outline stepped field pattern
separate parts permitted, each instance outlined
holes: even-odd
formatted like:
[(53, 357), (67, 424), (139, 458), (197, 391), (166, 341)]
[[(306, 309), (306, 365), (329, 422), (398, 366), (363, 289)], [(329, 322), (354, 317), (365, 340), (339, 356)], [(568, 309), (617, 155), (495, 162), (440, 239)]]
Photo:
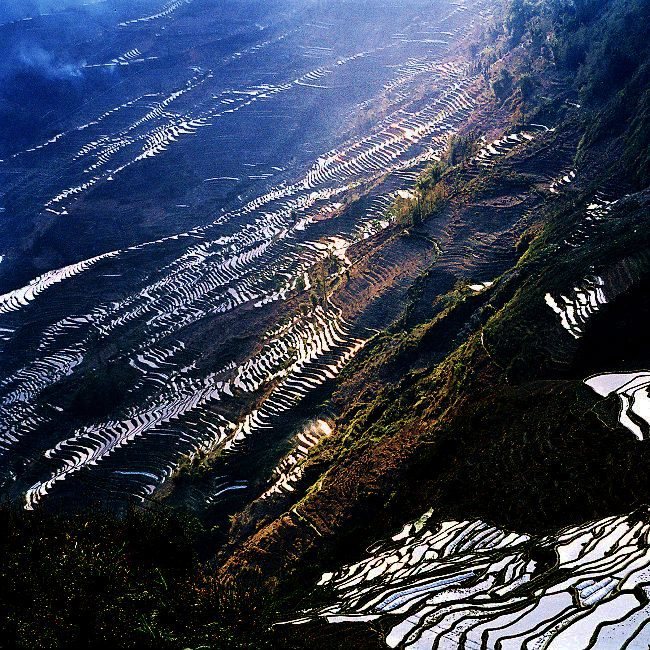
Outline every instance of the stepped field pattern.
[(643, 508), (628, 515), (604, 519), (561, 530), (555, 534), (537, 537), (502, 530), (479, 520), (433, 523), (430, 511), (389, 540), (371, 547), (368, 557), (335, 573), (325, 573), (319, 584), (334, 593), (334, 602), (290, 622), (295, 625), (321, 621), (332, 624), (379, 620), (389, 628), (385, 640), (387, 647), (448, 650), (488, 648), (540, 650), (633, 648), (640, 650), (650, 644), (650, 629), (648, 604), (650, 567), (648, 509)]
[[(21, 167), (45, 152), (60, 162), (58, 174), (37, 190), (43, 214), (56, 221), (78, 217), (98, 193), (114, 192), (135, 168), (141, 171), (176, 148), (196, 155), (203, 143), (214, 142), (235, 118), (248, 126), (256, 115), (286, 113), (306, 92), (325, 97), (375, 69), (373, 95), (351, 109), (353, 116), (384, 102), (381, 119), (352, 133), (332, 132), (329, 147), (302, 153), (301, 163), (275, 165), (240, 161), (235, 174), (231, 163), (200, 179), (194, 194), (176, 200), (174, 210), (194, 211), (214, 192), (227, 198), (220, 209), (187, 229), (104, 252), (45, 272), (0, 296), (2, 345), (13, 352), (3, 360), (0, 387), (0, 459), (3, 487), (33, 510), (53, 494), (65, 499), (82, 489), (85, 498), (148, 499), (176, 472), (179, 464), (203, 455), (243, 456), (256, 439), (273, 430), (273, 423), (337, 375), (375, 333), (371, 321), (363, 322), (326, 295), (298, 314), (283, 311), (315, 290), (321, 267), (328, 266), (328, 283), (345, 277), (355, 262), (351, 250), (390, 227), (394, 198), (409, 196), (421, 170), (443, 152), (449, 136), (461, 128), (477, 105), (475, 78), (452, 50), (453, 43), (467, 34), (480, 15), (480, 6), (457, 2), (424, 23), (418, 14), (404, 21), (400, 33), (388, 30), (382, 44), (341, 52), (332, 22), (285, 30), (259, 29), (254, 42), (222, 58), (220, 64), (254, 70), (256, 57), (301, 43), (307, 65), (299, 74), (284, 72), (225, 86), (220, 71), (195, 64), (187, 77), (167, 90), (141, 88), (140, 93), (62, 130), (58, 135), (11, 155), (0, 165)], [(130, 40), (131, 47), (87, 65), (131, 69), (142, 77), (162, 53), (141, 41), (147, 29), (174, 28), (174, 21), (194, 19), (207, 9), (205, 2), (170, 2), (157, 13), (124, 21), (117, 26), (121, 41)], [(106, 373), (118, 377), (123, 392), (102, 417), (88, 418), (81, 410), (69, 415), (80, 386), (101, 382)], [(291, 491), (302, 458), (321, 436), (304, 435), (293, 455), (279, 461), (266, 493)], [(204, 497), (208, 505), (247, 487), (249, 479), (220, 476)], [(537, 127), (494, 143), (476, 159), (483, 163), (534, 137)], [(348, 209), (353, 193), (368, 195), (363, 211)], [(427, 97), (411, 99), (413, 89), (427, 85)], [(425, 26), (432, 38), (416, 38)]]

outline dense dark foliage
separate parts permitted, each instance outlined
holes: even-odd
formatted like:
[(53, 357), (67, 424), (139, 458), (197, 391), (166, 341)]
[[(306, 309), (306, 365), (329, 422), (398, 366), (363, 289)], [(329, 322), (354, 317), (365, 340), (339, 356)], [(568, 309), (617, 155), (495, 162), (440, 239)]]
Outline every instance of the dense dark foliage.
[(199, 553), (205, 532), (195, 519), (157, 510), (133, 509), (122, 516), (97, 511), (73, 515), (30, 513), (5, 508), (0, 511), (0, 606), (3, 612), (0, 633), (3, 647), (63, 648), (80, 647), (177, 647), (190, 635), (195, 637), (205, 623), (202, 596), (199, 588), (201, 567)]
[(508, 0), (503, 25), (509, 49), (524, 43), (529, 55), (550, 58), (560, 67), (578, 73), (577, 83), (587, 98), (607, 98), (620, 89), (629, 81), (647, 57), (650, 47), (647, 37), (647, 24), (650, 17), (650, 6), (643, 0)]
[(480, 65), (489, 78), (497, 101), (510, 102), (521, 119), (532, 118), (554, 106), (553, 89), (549, 84), (558, 74), (570, 82), (585, 110), (590, 111), (584, 143), (587, 147), (608, 138), (621, 136), (620, 170), (638, 189), (650, 182), (650, 162), (648, 155), (650, 112), (650, 43), (647, 26), (650, 20), (650, 4), (644, 0), (506, 0), (503, 22), (496, 21), (484, 31)]

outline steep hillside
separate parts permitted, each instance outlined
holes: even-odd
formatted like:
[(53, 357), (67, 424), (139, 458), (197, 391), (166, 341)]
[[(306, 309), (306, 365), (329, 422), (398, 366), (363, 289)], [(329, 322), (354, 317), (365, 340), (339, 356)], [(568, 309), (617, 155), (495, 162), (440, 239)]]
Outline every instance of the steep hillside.
[[(495, 91), (495, 101), (512, 111), (513, 124), (533, 119), (545, 125), (531, 136), (531, 145), (506, 152), (508, 131), (496, 143), (475, 145), (473, 156), (426, 184), (413, 204), (414, 232), (436, 237), (442, 253), (414, 287), (402, 318), (375, 340), (346, 373), (333, 398), (335, 432), (305, 461), (299, 483), (272, 509), (254, 504), (233, 527), (234, 548), (215, 579), (244, 600), (274, 598), (284, 593), (304, 594), (306, 580), (364, 557), (364, 549), (430, 510), (425, 529), (435, 532), (442, 521), (483, 522), (477, 530), (512, 530), (524, 538), (508, 538), (533, 568), (503, 580), (500, 598), (533, 579), (527, 593), (537, 601), (534, 584), (552, 585), (564, 572), (558, 540), (581, 536), (597, 545), (611, 530), (625, 538), (629, 527), (638, 555), (646, 552), (644, 504), (648, 503), (646, 372), (650, 360), (644, 345), (649, 283), (647, 161), (647, 75), (646, 44), (641, 37), (645, 5), (612, 1), (602, 13), (596, 3), (562, 7), (515, 3), (510, 7), (494, 54), (483, 51), (480, 65)], [(447, 608), (435, 619), (436, 605), (453, 601), (446, 584), (469, 590), (455, 601), (470, 609), (481, 596), (479, 573), (435, 583), (418, 576), (437, 570), (415, 538), (410, 547), (421, 549), (403, 569), (409, 551), (390, 551), (367, 566), (373, 591), (361, 592), (361, 568), (320, 581), (326, 586), (301, 602), (319, 598), (333, 606), (309, 611), (301, 627), (282, 626), (277, 633), (286, 644), (343, 643), (348, 647), (374, 646), (393, 628), (389, 643), (415, 643), (433, 624), (443, 644), (473, 643), (465, 633), (474, 626), (438, 628)], [(565, 628), (579, 635), (568, 623), (603, 602), (584, 641), (595, 640), (604, 619), (635, 613), (645, 600), (611, 600), (613, 586), (573, 611), (561, 609), (546, 620), (546, 643)], [(642, 569), (623, 556), (598, 573), (598, 579), (623, 584), (620, 598), (643, 587)], [(643, 56), (632, 57), (621, 47), (614, 58), (601, 56), (627, 25), (630, 31), (624, 42)], [(642, 623), (621, 625), (617, 638), (642, 642)], [(573, 580), (558, 585), (568, 593), (594, 574), (576, 571)], [(428, 623), (410, 623), (403, 633), (392, 627), (415, 612)], [(423, 205), (433, 195), (445, 197), (419, 223)], [(341, 624), (339, 631), (311, 629), (316, 619)], [(608, 557), (606, 540), (585, 562)], [(379, 606), (381, 596), (402, 594), (392, 607)], [(366, 621), (369, 631), (350, 631), (349, 621)], [(450, 230), (471, 229), (467, 240), (450, 237)], [(578, 42), (584, 49), (576, 61), (567, 54)], [(499, 79), (511, 78), (510, 91), (500, 91)], [(574, 532), (557, 533), (566, 526), (587, 526)], [(495, 620), (496, 615), (483, 612), (475, 620)], [(597, 641), (606, 646), (608, 630)], [(445, 285), (454, 289), (436, 298)], [(529, 83), (535, 92), (521, 92)]]
[[(107, 281), (120, 300), (98, 307), (71, 280), (87, 311), (44, 326), (37, 354), (6, 380), (8, 412), (30, 429), (6, 443), (16, 452), (4, 474), (7, 504), (0, 514), (0, 546), (8, 559), (0, 574), (6, 618), (0, 636), (19, 646), (282, 648), (600, 648), (646, 648), (650, 643), (650, 350), (646, 344), (650, 306), (650, 42), (647, 38), (648, 4), (643, 0), (511, 0), (441, 3), (427, 20), (421, 9), (390, 38), (408, 49), (430, 48), (395, 65), (393, 44), (384, 46), (380, 95), (359, 105), (343, 129), (347, 139), (289, 183), (283, 182), (202, 231), (196, 229), (84, 265), (64, 268), (0, 303), (20, 314), (53, 285), (114, 262), (120, 270), (155, 264), (127, 292), (118, 279)], [(323, 71), (297, 78), (299, 88), (322, 89)], [(355, 58), (342, 58), (330, 74), (336, 79)], [(79, 512), (58, 514), (73, 496)], [(66, 294), (53, 294), (58, 320)], [(96, 493), (113, 510), (94, 510)]]

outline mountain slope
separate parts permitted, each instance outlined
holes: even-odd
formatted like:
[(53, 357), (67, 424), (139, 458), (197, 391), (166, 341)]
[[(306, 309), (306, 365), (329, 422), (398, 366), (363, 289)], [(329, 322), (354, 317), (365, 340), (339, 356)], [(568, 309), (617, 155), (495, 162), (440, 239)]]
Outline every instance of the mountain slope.
[[(648, 631), (648, 462), (650, 355), (646, 344), (650, 297), (648, 125), (650, 55), (644, 34), (647, 3), (632, 0), (514, 1), (506, 3), (458, 3), (433, 18), (436, 31), (453, 39), (426, 62), (409, 60), (357, 124), (359, 134), (292, 184), (251, 203), (245, 216), (275, 206), (248, 230), (227, 232), (227, 251), (219, 239), (165, 241), (155, 257), (158, 283), (149, 278), (108, 318), (129, 335), (90, 348), (84, 361), (37, 395), (38, 413), (61, 403), (80, 429), (36, 461), (14, 460), (22, 479), (9, 493), (35, 511), (7, 514), (3, 542), (13, 567), (30, 560), (34, 571), (0, 576), (10, 587), (6, 635), (20, 644), (83, 645), (332, 648), (428, 647), (465, 648), (645, 647)], [(101, 521), (94, 512), (59, 518), (43, 504), (63, 504), (81, 481), (114, 497), (121, 510)], [(154, 327), (180, 333), (174, 346), (144, 345)], [(103, 616), (79, 603), (99, 589)], [(112, 433), (101, 457), (91, 455), (105, 431)], [(140, 496), (143, 507), (124, 506), (124, 491)], [(156, 442), (158, 434), (182, 441), (181, 450)], [(37, 633), (29, 624), (33, 601), (40, 604)], [(93, 430), (81, 426), (99, 410), (102, 417)], [(165, 468), (164, 480), (147, 469), (153, 461)], [(71, 539), (79, 540), (68, 559), (60, 550)], [(120, 574), (111, 579), (106, 557), (113, 558)], [(135, 257), (152, 264), (147, 251), (136, 250)], [(111, 418), (124, 405), (130, 419)], [(414, 42), (422, 32), (409, 22)], [(336, 183), (354, 177), (343, 192)]]
[[(246, 599), (259, 592), (263, 598), (287, 588), (303, 590), (305, 578), (361, 557), (367, 543), (397, 531), (401, 525), (431, 507), (430, 529), (447, 520), (467, 521), (480, 518), (502, 528), (536, 534), (636, 510), (649, 500), (646, 447), (636, 439), (647, 435), (643, 374), (649, 363), (644, 344), (649, 262), (646, 220), (648, 205), (642, 154), (649, 145), (639, 127), (646, 109), (645, 62), (641, 57), (612, 90), (594, 98), (591, 88), (582, 88), (584, 107), (559, 112), (556, 105), (573, 91), (557, 62), (536, 72), (542, 83), (550, 73), (559, 76), (553, 96), (524, 98), (513, 83), (513, 93), (504, 100), (515, 112), (515, 120), (523, 113), (557, 119), (533, 152), (508, 155), (507, 170), (490, 168), (473, 174), (471, 162), (448, 172), (440, 182), (448, 187), (448, 207), (460, 221), (477, 217), (485, 206), (503, 223), (510, 204), (532, 194), (542, 200), (525, 214), (525, 233), (511, 225), (512, 257), (521, 256), (511, 268), (502, 268), (493, 287), (459, 288), (429, 307), (441, 274), (453, 270), (455, 279), (476, 266), (481, 254), (476, 244), (460, 265), (458, 249), (445, 258), (445, 248), (430, 272), (423, 277), (408, 313), (429, 316), (422, 322), (406, 317), (369, 348), (347, 373), (334, 401), (345, 403), (336, 419), (336, 431), (305, 465), (304, 495), (290, 496), (281, 506), (287, 512), (252, 533), (246, 517), (235, 531), (238, 546), (216, 578)], [(522, 67), (519, 40), (532, 59), (537, 12), (531, 8), (531, 22), (516, 41), (507, 33), (503, 56), (485, 71), (492, 80), (506, 70), (516, 82)], [(285, 642), (314, 644), (322, 632), (328, 644), (350, 638), (349, 648), (383, 636), (350, 631), (345, 624), (339, 632), (278, 631)], [(559, 148), (567, 134), (573, 135), (576, 158), (543, 189), (539, 171), (548, 167), (542, 156)], [(604, 34), (630, 6), (612, 2), (609, 11), (587, 23), (587, 31)], [(597, 392), (584, 383), (590, 376), (632, 372)], [(421, 227), (429, 233), (443, 217), (437, 210)], [(373, 578), (382, 592), (390, 593), (380, 574)], [(620, 118), (618, 130), (605, 132), (604, 125)], [(645, 553), (645, 535), (638, 534), (638, 553)], [(646, 520), (642, 509), (629, 521)], [(572, 39), (558, 28), (556, 38)], [(625, 384), (639, 376), (626, 395)], [(627, 630), (630, 638), (639, 631), (633, 626)], [(544, 571), (556, 571), (552, 559)], [(638, 111), (639, 120), (625, 118)], [(339, 607), (324, 612), (347, 612)]]

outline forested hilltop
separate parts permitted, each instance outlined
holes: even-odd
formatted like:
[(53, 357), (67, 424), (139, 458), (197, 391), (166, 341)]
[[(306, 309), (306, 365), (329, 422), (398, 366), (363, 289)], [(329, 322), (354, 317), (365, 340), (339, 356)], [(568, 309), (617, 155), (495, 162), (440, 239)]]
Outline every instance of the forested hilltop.
[[(650, 38), (650, 4), (643, 0), (516, 0), (481, 4), (481, 18), (449, 57), (466, 71), (473, 107), (408, 192), (396, 193), (386, 212), (390, 225), (351, 247), (349, 268), (334, 254), (295, 289), (297, 313), (363, 307), (392, 310), (389, 324), (377, 331), (345, 368), (281, 424), (299, 436), (256, 494), (232, 512), (197, 508), (191, 497), (212, 475), (220, 450), (188, 458), (165, 492), (134, 506), (69, 513), (53, 507), (27, 511), (10, 501), (0, 513), (0, 604), (4, 612), (0, 633), (5, 647), (312, 648), (642, 648), (650, 644), (650, 450), (648, 323), (650, 319)], [(335, 209), (342, 215), (360, 209), (370, 187), (360, 187)], [(380, 304), (376, 287), (400, 288)]]
[(623, 138), (620, 174), (627, 177), (640, 189), (649, 183), (648, 158), (648, 68), (650, 47), (647, 36), (646, 22), (650, 16), (650, 8), (644, 1), (601, 1), (595, 0), (527, 2), (523, 0), (506, 5), (504, 20), (495, 18), (493, 24), (485, 30), (482, 43), (472, 46), (483, 70), (488, 70), (492, 89), (498, 102), (507, 102), (519, 119), (530, 119), (547, 111), (553, 111), (553, 103), (558, 99), (555, 74), (562, 75), (578, 95), (586, 113), (583, 118), (586, 128), (582, 146), (587, 147), (608, 139)]

